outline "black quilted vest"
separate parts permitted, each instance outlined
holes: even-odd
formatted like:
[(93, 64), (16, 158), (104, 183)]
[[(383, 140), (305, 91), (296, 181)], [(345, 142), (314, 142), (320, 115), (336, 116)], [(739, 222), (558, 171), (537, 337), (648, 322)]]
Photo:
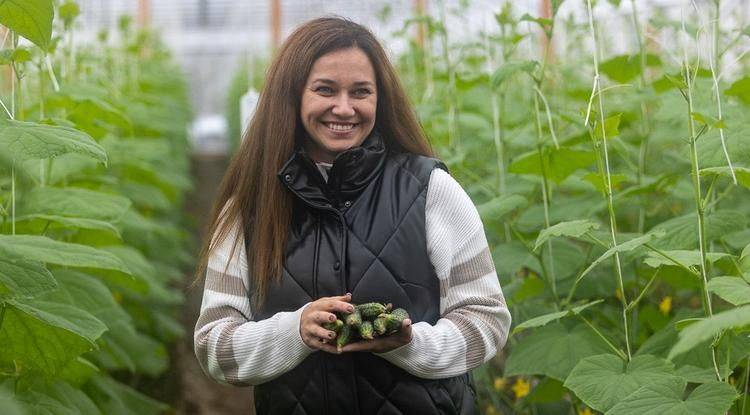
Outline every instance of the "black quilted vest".
[[(280, 311), (292, 311), (315, 299), (352, 293), (354, 303), (378, 301), (405, 308), (414, 323), (425, 321), (434, 325), (439, 318), (439, 282), (426, 250), (425, 205), (429, 176), (434, 167), (448, 169), (440, 160), (412, 154), (394, 154), (387, 151), (379, 134), (373, 133), (359, 146), (341, 153), (335, 158), (327, 184), (315, 164), (299, 146), (277, 174), (283, 186), (294, 195), (293, 221), (287, 242), (284, 271), (280, 284), (270, 287), (266, 305), (262, 310), (252, 310), (256, 320), (265, 319)], [(389, 414), (476, 414), (475, 393), (470, 374), (439, 380), (430, 380), (416, 377), (372, 353), (348, 353), (336, 355), (316, 350), (294, 369), (269, 382), (254, 387), (257, 414), (362, 415)]]

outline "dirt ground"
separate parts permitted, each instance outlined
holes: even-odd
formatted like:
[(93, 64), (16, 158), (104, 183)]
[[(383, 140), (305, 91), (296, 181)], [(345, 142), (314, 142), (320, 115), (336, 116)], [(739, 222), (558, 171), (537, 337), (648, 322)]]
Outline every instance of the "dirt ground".
[[(202, 296), (203, 284), (190, 288), (187, 280), (185, 290), (186, 301), (181, 318), (186, 332), (185, 338), (174, 347), (174, 361), (181, 385), (178, 400), (174, 405), (177, 414), (254, 414), (252, 395), (252, 388), (242, 388), (220, 384), (204, 375), (193, 353), (193, 330), (199, 313)], [(196, 220), (196, 240), (202, 241), (204, 237), (201, 233), (205, 226), (220, 181), (228, 163), (227, 156), (192, 156), (192, 173), (195, 180), (195, 189), (188, 197), (185, 204), (187, 213)]]

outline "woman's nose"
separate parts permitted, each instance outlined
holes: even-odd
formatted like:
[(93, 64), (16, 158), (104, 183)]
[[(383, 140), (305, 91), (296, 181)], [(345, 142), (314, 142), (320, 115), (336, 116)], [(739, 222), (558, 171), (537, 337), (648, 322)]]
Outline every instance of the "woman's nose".
[(336, 97), (332, 112), (334, 115), (342, 117), (349, 117), (355, 115), (355, 111), (353, 106), (349, 98), (345, 93)]

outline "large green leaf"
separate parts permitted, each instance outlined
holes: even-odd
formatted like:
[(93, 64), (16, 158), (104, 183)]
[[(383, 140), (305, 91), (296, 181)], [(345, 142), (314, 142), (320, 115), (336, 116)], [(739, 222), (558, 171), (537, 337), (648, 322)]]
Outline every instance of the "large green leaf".
[(522, 196), (513, 194), (509, 194), (494, 198), (489, 201), (477, 206), (477, 209), (481, 217), (485, 220), (499, 220), (510, 213), (526, 206), (528, 202), (526, 198)]
[(588, 219), (583, 219), (581, 220), (577, 220), (562, 222), (556, 224), (545, 229), (540, 232), (535, 243), (534, 250), (538, 249), (548, 239), (552, 237), (568, 236), (573, 237), (579, 237), (592, 229), (599, 229), (599, 223)]
[(500, 66), (491, 76), (491, 86), (496, 89), (512, 76), (518, 73), (525, 73), (532, 74), (538, 65), (538, 62), (534, 61), (522, 61), (518, 62), (508, 62)]
[(538, 150), (522, 154), (515, 158), (508, 168), (508, 172), (520, 174), (530, 174), (538, 176), (545, 175), (552, 180), (557, 183), (561, 182), (576, 170), (585, 168), (591, 165), (595, 160), (595, 154), (590, 151), (581, 151), (563, 147), (558, 149), (547, 148), (542, 151), (542, 157)]
[(88, 135), (73, 128), (4, 119), (0, 119), (0, 146), (9, 157), (20, 161), (30, 159), (40, 159), (49, 158), (68, 153), (77, 153), (86, 155), (102, 163), (107, 164), (107, 156), (103, 148)]
[[(701, 265), (701, 252), (697, 250), (671, 250), (669, 251), (663, 251), (661, 252), (670, 257), (668, 258), (656, 252), (649, 252), (647, 256), (644, 260), (645, 264), (653, 268), (657, 268), (664, 265), (681, 265), (687, 267)], [(729, 254), (718, 252), (708, 252), (706, 255), (706, 260), (713, 263), (723, 258), (731, 256)]]
[(736, 96), (746, 104), (750, 104), (750, 76), (746, 76), (737, 80), (727, 89), (723, 92), (728, 96)]
[(36, 187), (23, 197), (19, 211), (24, 214), (35, 214), (56, 215), (70, 217), (92, 219), (109, 222), (119, 221), (132, 204), (128, 198), (115, 194), (111, 194), (82, 188), (68, 187), (63, 188), (53, 187)]
[(662, 379), (674, 377), (674, 368), (672, 363), (660, 358), (649, 355), (636, 356), (630, 361), (626, 363), (618, 355), (608, 354), (603, 354), (585, 358), (576, 365), (566, 380), (564, 386), (568, 388), (589, 407), (601, 412), (605, 412), (632, 393), (643, 386)]
[[(685, 215), (670, 219), (653, 227), (650, 232), (661, 230), (665, 232), (665, 236), (654, 242), (654, 246), (661, 249), (667, 249), (671, 250), (682, 249), (695, 249), (698, 245), (697, 224), (698, 219), (695, 213)], [(705, 236), (707, 242), (721, 238), (730, 233), (747, 227), (747, 214), (741, 211), (735, 210), (718, 210), (705, 215), (705, 227), (706, 231)]]
[(611, 257), (616, 253), (631, 251), (648, 243), (657, 238), (663, 237), (663, 232), (657, 231), (658, 232), (648, 233), (643, 235), (629, 240), (614, 247), (610, 248), (601, 255), (588, 266), (576, 279), (579, 281), (584, 278), (588, 273), (605, 260)]
[(8, 249), (0, 244), (0, 298), (7, 297), (32, 297), (58, 288), (55, 280), (48, 270), (40, 262), (27, 259), (21, 255)]
[(553, 321), (559, 320), (560, 318), (572, 316), (579, 314), (582, 311), (592, 306), (605, 301), (601, 299), (586, 304), (574, 307), (568, 310), (538, 316), (525, 321), (514, 328), (513, 334), (517, 333), (525, 329), (530, 328), (543, 326)]
[(20, 403), (16, 400), (14, 396), (12, 380), (8, 379), (3, 382), (0, 382), (0, 408), (2, 408), (4, 415), (26, 415), (26, 411), (22, 409)]
[(180, 304), (184, 298), (179, 291), (167, 289), (164, 283), (160, 278), (156, 269), (141, 252), (131, 247), (130, 246), (114, 246), (104, 247), (104, 249), (118, 258), (132, 271), (133, 275), (146, 282), (148, 289), (148, 296), (149, 300), (163, 304)]
[(686, 352), (717, 335), (724, 330), (746, 327), (750, 326), (750, 305), (743, 306), (719, 313), (695, 323), (687, 327), (679, 333), (679, 340), (674, 346), (670, 352), (668, 358), (669, 359)]
[(96, 268), (119, 271), (130, 275), (130, 271), (121, 260), (111, 253), (84, 245), (70, 243), (58, 241), (43, 236), (31, 235), (0, 235), (0, 247), (29, 259), (46, 263), (74, 267)]
[(50, 230), (61, 229), (86, 230), (100, 231), (114, 235), (118, 239), (122, 239), (119, 231), (113, 224), (101, 220), (42, 214), (31, 214), (16, 217), (17, 227), (17, 232), (21, 233), (40, 234)]
[(130, 324), (116, 324), (103, 337), (103, 344), (101, 349), (91, 356), (104, 368), (110, 370), (129, 370), (136, 373), (142, 373), (154, 377), (158, 376), (169, 368), (169, 357), (164, 345), (150, 336), (140, 332)]
[(727, 276), (715, 277), (708, 282), (707, 289), (717, 295), (726, 301), (736, 306), (739, 305), (750, 303), (750, 284), (742, 278)]
[(96, 278), (81, 272), (69, 269), (54, 269), (53, 274), (60, 285), (59, 289), (46, 295), (41, 299), (72, 305), (82, 309), (94, 315), (111, 329), (114, 324), (131, 323), (131, 317), (115, 300), (108, 287)]
[(684, 379), (677, 377), (668, 377), (643, 386), (610, 409), (605, 415), (724, 415), (737, 397), (735, 389), (727, 383), (721, 382), (714, 382), (700, 385), (684, 399), (686, 383)]
[(96, 341), (107, 328), (103, 323), (87, 312), (69, 305), (36, 300), (32, 303), (10, 300), (5, 303), (5, 312), (2, 326), (0, 328), (0, 342), (3, 346), (0, 350), (0, 363), (6, 371), (14, 372), (18, 368), (25, 372), (39, 372), (48, 376), (53, 376), (69, 362), (83, 353), (94, 350)]
[(62, 414), (79, 415), (99, 415), (101, 413), (92, 400), (83, 392), (60, 380), (57, 380), (53, 382), (36, 385), (31, 389), (23, 391), (17, 394), (17, 399), (26, 410), (32, 414), (43, 414), (58, 415)]
[[(743, 186), (750, 189), (750, 169), (745, 167), (739, 167), (733, 166), (734, 173), (737, 180), (738, 184)], [(720, 167), (704, 168), (700, 170), (700, 175), (703, 176), (714, 176), (712, 175), (727, 177), (731, 178), (732, 174), (728, 166), (726, 167)]]
[(158, 415), (169, 409), (167, 405), (161, 402), (155, 400), (139, 392), (134, 389), (107, 376), (101, 375), (96, 375), (85, 388), (85, 392), (91, 397), (103, 414), (112, 415)]
[(595, 334), (591, 328), (584, 324), (576, 324), (561, 322), (557, 322), (536, 329), (530, 334), (519, 341), (513, 348), (506, 362), (505, 376), (526, 375), (545, 375), (561, 381), (565, 380), (575, 365), (582, 359), (589, 356), (606, 353), (611, 350), (602, 339)]
[(0, 0), (0, 23), (24, 37), (46, 51), (51, 40), (54, 9), (52, 0)]

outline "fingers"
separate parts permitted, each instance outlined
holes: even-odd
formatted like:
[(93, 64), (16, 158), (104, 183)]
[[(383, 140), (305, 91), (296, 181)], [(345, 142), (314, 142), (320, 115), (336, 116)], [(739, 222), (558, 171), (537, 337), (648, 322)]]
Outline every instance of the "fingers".
[(314, 314), (314, 321), (319, 324), (330, 323), (335, 322), (337, 318), (337, 316), (336, 315), (329, 312), (323, 311), (319, 311)]

